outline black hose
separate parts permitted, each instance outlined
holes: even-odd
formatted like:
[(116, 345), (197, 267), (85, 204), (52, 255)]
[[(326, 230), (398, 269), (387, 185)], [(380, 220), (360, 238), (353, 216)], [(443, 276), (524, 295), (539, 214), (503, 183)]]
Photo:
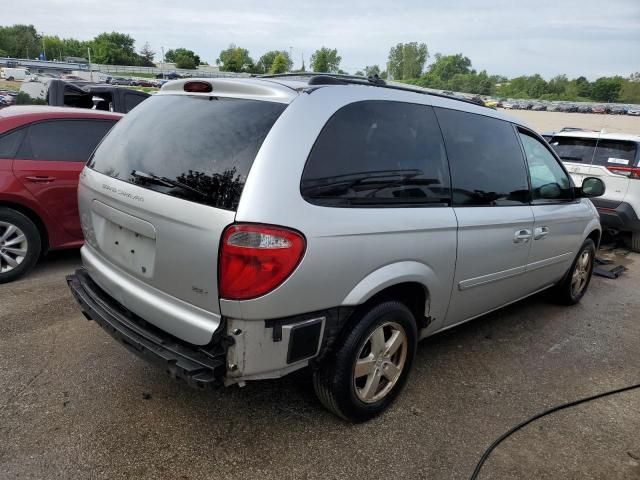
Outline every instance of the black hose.
[(527, 425), (538, 419), (555, 412), (561, 410), (594, 400), (604, 397), (624, 392), (635, 389), (640, 388), (640, 384), (633, 385), (613, 390), (601, 393), (555, 406), (531, 417), (510, 429), (493, 442), (486, 450), (483, 454), (476, 466), (469, 480), (476, 480), (482, 467), (494, 449), (503, 441), (511, 435)]

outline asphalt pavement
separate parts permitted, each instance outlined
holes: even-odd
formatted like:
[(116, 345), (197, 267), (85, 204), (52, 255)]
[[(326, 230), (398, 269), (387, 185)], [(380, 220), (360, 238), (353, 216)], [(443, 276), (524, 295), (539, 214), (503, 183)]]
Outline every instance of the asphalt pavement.
[[(595, 278), (580, 306), (564, 307), (553, 304), (544, 293), (421, 342), (407, 388), (387, 414), (365, 424), (353, 425), (342, 421), (321, 408), (305, 375), (212, 391), (195, 391), (167, 377), (163, 372), (132, 355), (80, 313), (63, 278), (80, 264), (78, 252), (51, 253), (27, 279), (0, 286), (0, 479), (44, 479), (280, 479), (468, 479), (485, 447), (513, 425), (553, 405), (640, 381), (640, 254), (616, 257), (630, 268), (618, 280)], [(556, 413), (524, 428), (500, 445), (484, 466), (480, 479), (640, 479), (640, 389)]]

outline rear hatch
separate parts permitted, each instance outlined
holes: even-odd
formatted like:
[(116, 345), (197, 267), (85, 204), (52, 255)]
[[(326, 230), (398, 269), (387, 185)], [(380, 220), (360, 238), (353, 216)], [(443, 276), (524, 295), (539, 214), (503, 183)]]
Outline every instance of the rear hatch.
[(580, 186), (585, 178), (589, 176), (602, 179), (606, 187), (606, 191), (602, 199), (609, 201), (608, 206), (615, 209), (624, 199), (629, 187), (629, 169), (635, 167), (637, 162), (637, 145), (634, 141), (565, 136), (561, 135), (552, 137), (550, 143), (569, 171), (576, 185)]
[(198, 95), (160, 94), (142, 103), (118, 123), (97, 149), (83, 173), (79, 193), (81, 217), (87, 244), (83, 253), (83, 259), (95, 281), (126, 307), (146, 320), (182, 339), (197, 344), (207, 343), (218, 324), (210, 319), (219, 314), (217, 275), (218, 247), (223, 230), (233, 221), (247, 175), (264, 139), (287, 104), (268, 101)]

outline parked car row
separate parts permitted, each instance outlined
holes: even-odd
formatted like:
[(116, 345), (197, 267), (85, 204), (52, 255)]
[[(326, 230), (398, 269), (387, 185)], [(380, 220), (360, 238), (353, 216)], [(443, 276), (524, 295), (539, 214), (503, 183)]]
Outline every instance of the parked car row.
[(640, 107), (632, 105), (606, 104), (593, 104), (578, 102), (554, 102), (530, 100), (496, 100), (491, 103), (496, 107), (511, 110), (526, 110), (539, 111), (562, 112), (591, 113), (602, 114), (625, 115), (640, 115)]
[(147, 87), (160, 88), (168, 80), (161, 80), (141, 78), (125, 77), (113, 77), (109, 77), (106, 82), (115, 85), (117, 85)]

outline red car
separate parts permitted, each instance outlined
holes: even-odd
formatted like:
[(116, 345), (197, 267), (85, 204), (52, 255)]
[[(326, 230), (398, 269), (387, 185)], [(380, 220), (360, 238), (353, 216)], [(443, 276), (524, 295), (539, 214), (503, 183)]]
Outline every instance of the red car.
[(38, 106), (14, 106), (0, 110), (0, 284), (14, 280), (28, 272), (35, 264), (40, 256), (49, 250), (80, 247), (83, 242), (77, 207), (77, 187), (80, 172), (94, 149), (111, 127), (121, 118), (121, 114), (93, 110)]

